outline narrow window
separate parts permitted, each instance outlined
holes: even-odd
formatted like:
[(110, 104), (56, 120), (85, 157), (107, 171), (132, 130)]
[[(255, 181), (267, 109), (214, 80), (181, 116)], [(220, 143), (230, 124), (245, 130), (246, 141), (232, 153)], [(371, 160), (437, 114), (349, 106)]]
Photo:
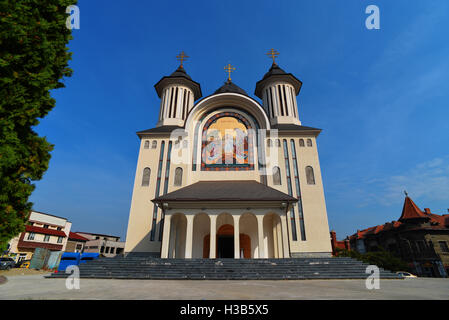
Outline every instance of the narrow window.
[(281, 89), (279, 85), (277, 86), (278, 92), (278, 97), (277, 101), (279, 102), (279, 106), (281, 110), (281, 114), (282, 116), (286, 115), (284, 113), (284, 108), (282, 98)]
[(299, 224), (301, 236), (301, 240), (304, 241), (306, 240), (305, 227), (303, 212), (302, 200), (300, 187), (299, 174), (297, 160), (295, 143), (293, 139), (291, 139), (291, 145), (294, 175), (297, 196), (298, 202), (297, 204), (299, 220)]
[(301, 147), (305, 147), (305, 144), (304, 139), (299, 139), (299, 146)]
[(59, 236), (57, 242), (58, 243), (62, 243), (63, 239), (63, 237)]
[(187, 100), (187, 90), (184, 90), (183, 103), (183, 110), (182, 119), (186, 119), (185, 118), (187, 103), (186, 98)]
[[(165, 145), (165, 141), (162, 141), (161, 145), (159, 161), (157, 175), (157, 180), (156, 184), (155, 197), (158, 197), (159, 195), (161, 179), (162, 168), (163, 162), (163, 158)], [(150, 241), (154, 241), (155, 237), (156, 228), (156, 224), (158, 208), (154, 203), (153, 208), (153, 213), (152, 226), (150, 236)]]
[(306, 169), (306, 174), (307, 184), (312, 185), (316, 184), (315, 183), (315, 180), (313, 168), (311, 166), (307, 166)]
[(36, 234), (32, 232), (30, 233), (29, 234), (27, 240), (34, 240), (35, 235)]
[(445, 241), (438, 241), (440, 247), (442, 252), (448, 253), (449, 252), (449, 248), (447, 242)]
[(170, 118), (172, 113), (173, 103), (173, 98), (174, 88), (172, 87), (170, 92), (171, 92), (170, 96), (170, 100), (169, 109), (168, 118)]
[(175, 174), (174, 185), (176, 186), (180, 186), (182, 185), (182, 181), (183, 169), (179, 167), (178, 166), (175, 170)]
[(308, 147), (312, 147), (312, 140), (311, 139), (307, 139), (307, 145)]
[(269, 139), (267, 141), (267, 147), (272, 147), (272, 141), (273, 140)]
[(154, 140), (152, 143), (152, 149), (156, 149), (157, 147), (157, 141)]
[(44, 241), (45, 242), (49, 242), (50, 238), (50, 236), (49, 235), (45, 235), (44, 238), (43, 242)]
[(147, 140), (146, 140), (144, 145), (144, 149), (149, 149), (149, 144), (151, 143)]
[(281, 185), (281, 181), (280, 168), (276, 166), (274, 167), (273, 168), (273, 185)]
[(269, 89), (269, 104), (271, 108), (271, 117), (274, 118), (274, 111), (273, 98), (273, 94), (271, 86)]
[(285, 87), (285, 85), (282, 85), (283, 94), (283, 98), (286, 111), (286, 115), (289, 116), (290, 116), (290, 114), (287, 102)]
[(177, 105), (178, 99), (178, 88), (176, 88), (174, 105), (173, 106), (173, 111), (172, 118), (176, 118), (177, 111), (178, 107)]
[[(171, 159), (172, 141), (170, 141), (168, 145), (167, 155), (166, 170), (165, 174), (164, 187), (163, 194), (165, 195), (168, 191), (169, 174), (170, 170)], [(159, 236), (158, 240), (161, 241), (162, 239), (163, 228), (164, 220), (164, 215), (162, 212), (162, 215), (160, 223)]]
[[(290, 173), (290, 167), (289, 162), (288, 149), (287, 140), (283, 140), (284, 155), (284, 159), (286, 170), (286, 177), (288, 189), (288, 195), (293, 196), (291, 180)], [(290, 217), (291, 223), (292, 237), (293, 241), (297, 241), (297, 233), (296, 229), (295, 216), (293, 206), (292, 206), (290, 210)]]
[(151, 169), (147, 167), (147, 169), (146, 167), (143, 171), (142, 183), (141, 186), (149, 186), (151, 171)]

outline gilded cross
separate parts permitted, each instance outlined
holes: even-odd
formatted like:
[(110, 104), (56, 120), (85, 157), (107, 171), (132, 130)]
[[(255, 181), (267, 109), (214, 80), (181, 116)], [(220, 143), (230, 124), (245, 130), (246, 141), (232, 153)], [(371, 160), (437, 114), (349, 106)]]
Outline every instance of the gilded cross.
[(183, 67), (183, 61), (188, 60), (186, 59), (190, 57), (184, 53), (184, 51), (181, 52), (181, 53), (176, 56), (177, 60), (179, 60), (181, 62), (180, 67)]
[(273, 59), (273, 64), (276, 64), (275, 59), (279, 54), (279, 52), (278, 52), (272, 48), (268, 53), (265, 54), (272, 57), (271, 58)]
[(231, 72), (235, 71), (236, 69), (232, 66), (230, 65), (232, 64), (228, 64), (228, 65), (224, 67), (224, 68), (229, 75), (228, 76), (228, 81), (231, 81)]

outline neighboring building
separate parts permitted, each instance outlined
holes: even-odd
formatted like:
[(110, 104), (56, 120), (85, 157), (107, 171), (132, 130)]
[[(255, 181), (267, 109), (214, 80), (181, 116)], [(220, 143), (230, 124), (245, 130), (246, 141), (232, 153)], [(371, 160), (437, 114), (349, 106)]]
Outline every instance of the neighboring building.
[(116, 255), (120, 255), (124, 253), (125, 242), (119, 241), (120, 237), (116, 236), (100, 234), (92, 233), (80, 232), (76, 232), (76, 234), (88, 239), (84, 246), (84, 252), (97, 253), (106, 257), (115, 257)]
[[(200, 84), (192, 80), (181, 64), (175, 72), (163, 78), (154, 86), (161, 101), (158, 122), (154, 128), (138, 132), (140, 146), (128, 224), (125, 253), (132, 255), (145, 255), (166, 258), (254, 258), (327, 257), (331, 255), (331, 243), (316, 139), (322, 130), (301, 125), (296, 98), (303, 83), (292, 74), (284, 72), (274, 61), (271, 68), (256, 85), (254, 95), (261, 100), (256, 100), (231, 81), (231, 77), (212, 94), (202, 99)], [(157, 112), (153, 106), (148, 112)], [(227, 71), (231, 72), (232, 68), (229, 64)]]
[(430, 209), (426, 208), (422, 212), (415, 204), (410, 197), (406, 196), (401, 216), (398, 221), (394, 221), (360, 231), (349, 237), (350, 247), (362, 253), (379, 250), (377, 249), (381, 247), (390, 252), (404, 261), (409, 263), (410, 268), (418, 275), (427, 276), (446, 277), (449, 273), (449, 214), (439, 215), (431, 213)]
[(350, 243), (348, 239), (342, 240), (343, 241), (338, 241), (336, 237), (336, 232), (332, 230), (330, 233), (331, 238), (332, 254), (332, 255), (336, 256), (336, 249), (342, 249), (351, 250), (350, 245)]
[(68, 242), (67, 240), (66, 252), (76, 252), (80, 253), (84, 252), (84, 248), (85, 244), (90, 240), (76, 233), (72, 232), (70, 232)]
[(65, 251), (72, 223), (65, 218), (60, 217), (36, 211), (32, 211), (25, 227), (25, 232), (22, 232), (19, 236), (12, 239), (9, 244), (9, 255), (14, 256), (17, 262), (31, 259), (36, 248), (45, 248), (51, 251)]

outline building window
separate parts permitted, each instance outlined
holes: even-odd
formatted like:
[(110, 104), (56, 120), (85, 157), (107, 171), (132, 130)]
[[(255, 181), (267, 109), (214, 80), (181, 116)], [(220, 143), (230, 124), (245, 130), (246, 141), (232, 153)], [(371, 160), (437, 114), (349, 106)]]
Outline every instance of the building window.
[(141, 186), (149, 186), (151, 171), (151, 169), (147, 167), (147, 168), (144, 169), (143, 173), (142, 182)]
[[(103, 246), (101, 246), (100, 253), (104, 253), (105, 247)], [(92, 248), (91, 246), (90, 248)]]
[(152, 149), (156, 149), (157, 147), (157, 141), (153, 141), (152, 144)]
[(442, 252), (448, 253), (449, 252), (449, 248), (447, 242), (445, 241), (438, 241)]
[[(283, 140), (284, 159), (286, 170), (286, 176), (288, 191), (289, 196), (293, 196), (291, 180), (290, 169), (289, 161), (288, 148), (287, 140)], [(295, 217), (293, 206), (292, 206), (290, 210), (291, 229), (292, 231), (292, 239), (293, 241), (297, 241), (297, 235)]]
[(50, 238), (50, 236), (49, 235), (45, 235), (44, 238), (43, 242), (44, 241), (45, 242), (49, 242)]
[(48, 229), (49, 228), (49, 224), (48, 226), (47, 224), (42, 227)]
[(57, 243), (62, 243), (63, 239), (64, 238), (60, 236), (59, 238), (58, 236)]
[(278, 138), (276, 141), (276, 147), (280, 147), (280, 141)]
[(35, 235), (36, 234), (32, 232), (28, 234), (27, 240), (34, 240)]
[(299, 139), (299, 145), (300, 147), (304, 147), (305, 146), (304, 139)]
[(306, 241), (305, 227), (302, 202), (300, 186), (299, 175), (298, 167), (297, 162), (297, 158), (296, 151), (295, 142), (292, 138), (290, 141), (291, 143), (292, 156), (293, 164), (293, 170), (296, 188), (297, 198), (298, 199), (297, 206), (298, 210), (299, 222), (301, 238), (302, 241)]
[(105, 253), (108, 254), (110, 249), (110, 247), (106, 247)]
[(273, 140), (269, 139), (267, 141), (267, 146), (268, 148), (272, 147), (272, 141)]
[(114, 254), (114, 249), (116, 248), (112, 247), (111, 248), (110, 253), (113, 254)]
[(307, 139), (307, 145), (308, 147), (312, 147), (312, 140), (311, 139)]
[(316, 184), (315, 183), (315, 180), (313, 168), (311, 166), (307, 166), (306, 169), (306, 174), (307, 184), (312, 185)]
[(63, 229), (61, 227), (57, 227), (57, 230), (60, 231)]
[(144, 144), (144, 149), (149, 149), (149, 145), (150, 143), (147, 139)]
[[(158, 165), (157, 178), (155, 193), (155, 197), (159, 196), (161, 180), (163, 161), (164, 152), (165, 146), (165, 141), (162, 141), (161, 145), (159, 161)], [(155, 239), (156, 225), (157, 218), (158, 208), (154, 203), (153, 207), (153, 211), (152, 224), (150, 235), (150, 241), (154, 241)]]
[(178, 166), (175, 170), (175, 174), (174, 185), (176, 186), (180, 186), (182, 185), (182, 181), (183, 169), (179, 167)]
[(273, 168), (273, 184), (276, 185), (281, 185), (281, 181), (280, 168), (276, 166), (274, 167)]

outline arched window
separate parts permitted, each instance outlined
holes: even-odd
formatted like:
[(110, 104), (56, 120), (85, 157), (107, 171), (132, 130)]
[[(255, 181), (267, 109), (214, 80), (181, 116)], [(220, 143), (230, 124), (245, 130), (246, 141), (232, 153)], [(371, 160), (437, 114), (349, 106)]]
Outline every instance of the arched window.
[(144, 169), (143, 172), (142, 182), (141, 186), (149, 186), (151, 170), (148, 167)]
[(307, 166), (306, 169), (306, 174), (307, 184), (312, 185), (316, 184), (315, 183), (315, 180), (313, 168), (311, 166)]
[(281, 181), (280, 168), (276, 166), (274, 167), (273, 168), (273, 185), (281, 185)]
[(152, 143), (152, 149), (155, 149), (157, 146), (157, 142), (155, 139)]
[(267, 147), (272, 147), (272, 141), (273, 140), (269, 139), (267, 141)]
[(299, 139), (299, 146), (301, 147), (305, 147), (304, 139)]
[(175, 170), (175, 174), (174, 185), (177, 186), (181, 186), (182, 184), (182, 179), (183, 169), (179, 167), (178, 166)]
[(312, 140), (311, 139), (307, 139), (307, 145), (308, 147), (312, 147)]
[(144, 145), (144, 149), (149, 149), (149, 144), (151, 143), (147, 140), (146, 140)]
[(280, 147), (280, 141), (278, 138), (276, 141), (276, 147)]

